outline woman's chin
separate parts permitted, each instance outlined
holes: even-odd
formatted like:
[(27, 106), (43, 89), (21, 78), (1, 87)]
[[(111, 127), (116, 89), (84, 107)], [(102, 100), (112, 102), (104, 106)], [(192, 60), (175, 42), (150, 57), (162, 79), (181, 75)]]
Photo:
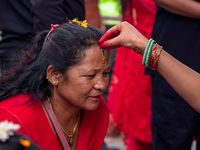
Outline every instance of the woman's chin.
[(94, 102), (96, 103), (89, 104), (84, 108), (87, 110), (93, 110), (97, 109), (97, 108), (99, 105), (99, 101)]

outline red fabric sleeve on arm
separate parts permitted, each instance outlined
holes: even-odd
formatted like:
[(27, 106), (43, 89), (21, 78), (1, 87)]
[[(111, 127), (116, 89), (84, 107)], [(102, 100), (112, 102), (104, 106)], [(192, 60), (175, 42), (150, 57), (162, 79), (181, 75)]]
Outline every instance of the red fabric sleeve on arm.
[(27, 133), (23, 125), (18, 118), (11, 113), (7, 110), (3, 108), (0, 108), (0, 122), (7, 120), (10, 122), (11, 121), (15, 124), (20, 124), (21, 128), (17, 131), (18, 133), (27, 135)]

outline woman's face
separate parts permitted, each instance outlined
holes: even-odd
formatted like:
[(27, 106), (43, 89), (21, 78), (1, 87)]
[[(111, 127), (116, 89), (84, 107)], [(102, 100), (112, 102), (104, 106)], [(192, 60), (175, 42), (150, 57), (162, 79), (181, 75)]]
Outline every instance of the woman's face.
[(61, 76), (58, 80), (58, 84), (56, 88), (56, 101), (62, 105), (65, 109), (69, 107), (75, 107), (88, 110), (93, 110), (97, 108), (99, 103), (100, 98), (107, 87), (109, 81), (109, 77), (108, 73), (110, 72), (110, 68), (108, 52), (105, 52), (106, 58), (105, 64), (103, 67), (102, 58), (102, 52), (99, 46), (98, 45), (94, 45), (86, 50), (85, 51), (85, 55), (83, 59), (80, 64), (75, 66), (71, 67), (67, 73), (67, 77)]

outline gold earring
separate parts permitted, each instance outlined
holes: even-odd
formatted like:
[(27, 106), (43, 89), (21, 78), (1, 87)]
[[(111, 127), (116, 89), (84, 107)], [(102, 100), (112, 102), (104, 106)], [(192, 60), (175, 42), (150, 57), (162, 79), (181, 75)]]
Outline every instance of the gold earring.
[[(55, 106), (56, 104), (56, 86), (54, 86), (54, 96)], [(55, 83), (55, 82), (54, 81), (54, 83)]]
[(48, 77), (47, 76), (46, 78), (48, 81), (49, 83), (50, 81)]

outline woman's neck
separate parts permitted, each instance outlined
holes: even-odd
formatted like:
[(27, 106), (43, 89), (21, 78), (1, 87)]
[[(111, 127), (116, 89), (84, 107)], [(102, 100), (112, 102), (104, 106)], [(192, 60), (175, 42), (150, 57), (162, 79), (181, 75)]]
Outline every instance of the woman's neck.
[(77, 120), (79, 113), (80, 109), (76, 108), (72, 106), (68, 105), (60, 100), (53, 100), (53, 98), (50, 98), (50, 101), (53, 108), (53, 110), (60, 124), (63, 128), (65, 128), (69, 127), (74, 126), (77, 121)]

